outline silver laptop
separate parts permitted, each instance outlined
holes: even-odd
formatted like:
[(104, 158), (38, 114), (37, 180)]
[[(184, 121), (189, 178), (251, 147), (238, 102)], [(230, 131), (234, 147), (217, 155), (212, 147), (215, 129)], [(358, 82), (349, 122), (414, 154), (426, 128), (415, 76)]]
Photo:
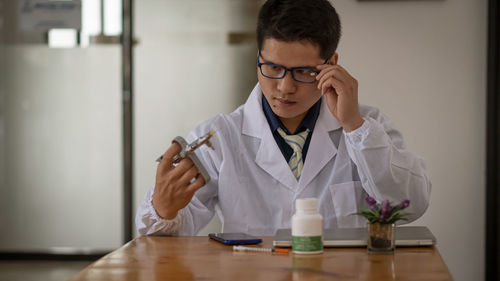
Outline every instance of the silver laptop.
[[(367, 244), (367, 232), (366, 228), (339, 228), (337, 229), (325, 229), (323, 233), (323, 243), (325, 247), (365, 247)], [(397, 226), (395, 232), (396, 246), (431, 246), (436, 244), (436, 239), (427, 227), (423, 226)], [(278, 229), (274, 237), (273, 246), (284, 247), (291, 247), (291, 229)]]

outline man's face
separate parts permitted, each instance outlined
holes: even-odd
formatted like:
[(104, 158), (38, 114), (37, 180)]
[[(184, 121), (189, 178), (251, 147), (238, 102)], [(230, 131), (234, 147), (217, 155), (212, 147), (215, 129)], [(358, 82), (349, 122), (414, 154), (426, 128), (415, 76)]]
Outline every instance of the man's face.
[[(321, 91), (317, 89), (317, 82), (310, 84), (303, 83), (296, 81), (292, 78), (291, 74), (288, 70), (285, 77), (281, 79), (271, 79), (263, 76), (257, 68), (259, 82), (264, 95), (271, 107), (273, 111), (280, 119), (287, 128), (291, 127), (298, 126), (309, 110), (321, 97)], [(294, 67), (311, 67), (313, 68), (325, 62), (319, 55), (319, 47), (307, 42), (285, 42), (270, 38), (264, 41), (261, 53), (260, 62), (267, 62), (285, 66), (289, 68)]]

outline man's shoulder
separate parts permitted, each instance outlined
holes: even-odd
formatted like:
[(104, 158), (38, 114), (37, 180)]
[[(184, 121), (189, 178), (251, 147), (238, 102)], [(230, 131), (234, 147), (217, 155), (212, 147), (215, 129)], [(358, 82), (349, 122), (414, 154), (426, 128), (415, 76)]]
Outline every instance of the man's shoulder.
[(360, 104), (359, 106), (359, 110), (362, 117), (366, 119), (366, 118), (370, 118), (378, 121), (381, 122), (387, 119), (384, 114), (383, 114), (379, 108), (372, 106)]
[(362, 117), (366, 120), (370, 120), (379, 124), (383, 130), (389, 133), (392, 137), (397, 134), (400, 138), (402, 138), (401, 134), (395, 127), (394, 123), (379, 109), (377, 107), (364, 105), (359, 105), (359, 110)]
[(244, 105), (240, 105), (237, 109), (230, 113), (220, 113), (215, 116), (208, 121), (208, 122), (212, 122), (219, 125), (232, 126), (236, 126), (240, 127), (241, 121), (243, 119)]
[(379, 109), (376, 107), (368, 105), (360, 104), (359, 105), (359, 109), (360, 113), (363, 117), (366, 116), (371, 116), (380, 114), (380, 109)]
[(212, 117), (198, 125), (195, 130), (196, 131), (204, 132), (210, 130), (218, 132), (227, 134), (229, 131), (233, 131), (241, 127), (241, 121), (243, 117), (243, 106), (239, 106), (237, 109), (230, 113), (220, 113)]

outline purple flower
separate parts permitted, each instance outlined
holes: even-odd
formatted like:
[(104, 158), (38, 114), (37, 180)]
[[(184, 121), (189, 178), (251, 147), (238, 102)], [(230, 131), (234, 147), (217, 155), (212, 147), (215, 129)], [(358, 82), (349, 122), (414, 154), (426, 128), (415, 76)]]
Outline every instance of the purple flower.
[(382, 202), (381, 217), (380, 216), (382, 222), (389, 218), (391, 210), (391, 208), (389, 200), (386, 200)]
[(401, 210), (402, 209), (404, 209), (408, 207), (410, 203), (410, 200), (404, 200), (404, 201), (400, 203)]
[(372, 197), (371, 198), (368, 194), (365, 199), (365, 200), (370, 207), (375, 207), (373, 206), (377, 204), (376, 200)]

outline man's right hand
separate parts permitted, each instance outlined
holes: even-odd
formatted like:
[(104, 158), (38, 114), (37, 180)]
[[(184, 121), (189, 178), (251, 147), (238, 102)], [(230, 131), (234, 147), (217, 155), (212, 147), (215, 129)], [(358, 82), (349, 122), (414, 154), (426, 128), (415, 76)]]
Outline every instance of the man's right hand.
[[(192, 161), (188, 158), (181, 160), (175, 168), (172, 164), (173, 157), (181, 151), (181, 147), (178, 143), (174, 142), (167, 150), (164, 154), (162, 159), (157, 168), (156, 177), (156, 183), (152, 203), (158, 215), (165, 219), (171, 219), (175, 218), (179, 210), (188, 205), (197, 190), (205, 185), (205, 181)], [(197, 178), (192, 183), (191, 180), (195, 177)]]

